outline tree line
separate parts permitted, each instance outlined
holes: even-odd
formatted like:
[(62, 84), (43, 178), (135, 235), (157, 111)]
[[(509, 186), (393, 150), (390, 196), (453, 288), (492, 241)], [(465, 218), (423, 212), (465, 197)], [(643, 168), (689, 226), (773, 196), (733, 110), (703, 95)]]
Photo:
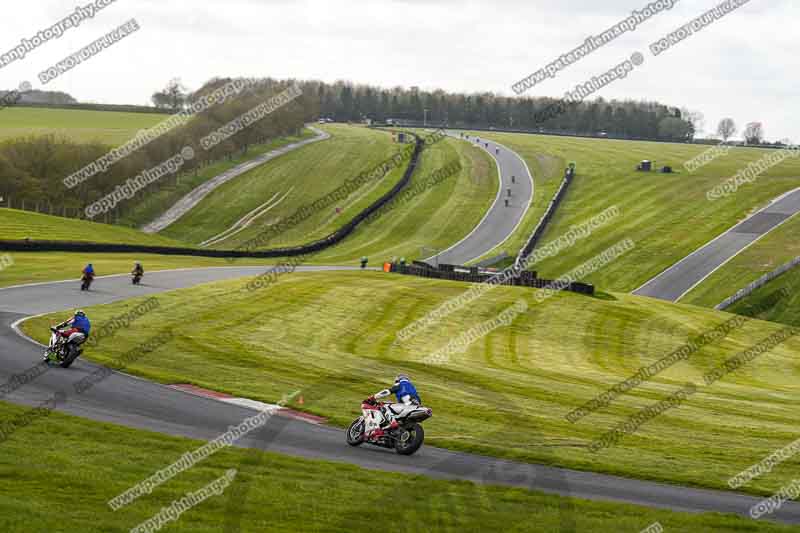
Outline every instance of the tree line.
[[(605, 100), (601, 98), (564, 107), (558, 99), (505, 97), (489, 93), (466, 94), (446, 92), (442, 90), (425, 91), (415, 87), (397, 87), (389, 89), (343, 81), (328, 83), (316, 80), (297, 80), (306, 94), (315, 96), (321, 116), (340, 122), (361, 122), (367, 119), (381, 123), (391, 120), (414, 123), (483, 128), (493, 127), (587, 135), (605, 135), (617, 137), (681, 141), (692, 139), (697, 132), (703, 114), (654, 102)], [(163, 109), (181, 109), (192, 96), (178, 78), (173, 78), (163, 89), (153, 93), (151, 99), (154, 106)], [(564, 108), (555, 113), (551, 112), (554, 107)]]
[(539, 130), (582, 135), (606, 135), (627, 138), (674, 140), (691, 140), (696, 133), (701, 114), (655, 102), (628, 100), (624, 101), (597, 99), (567, 106), (560, 113), (548, 113), (560, 100), (547, 97), (508, 97), (487, 93), (467, 94), (446, 92), (442, 90), (427, 91), (414, 87), (385, 89), (341, 81), (331, 84), (318, 81), (306, 81), (308, 93), (316, 95), (322, 116), (332, 118), (337, 121), (361, 121), (366, 119), (381, 122), (391, 119), (456, 127), (505, 128), (535, 131)]

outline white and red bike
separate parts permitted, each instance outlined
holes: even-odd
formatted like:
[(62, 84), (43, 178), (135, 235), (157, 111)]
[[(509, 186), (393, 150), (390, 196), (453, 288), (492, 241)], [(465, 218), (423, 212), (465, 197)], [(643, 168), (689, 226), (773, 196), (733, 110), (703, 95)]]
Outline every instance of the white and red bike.
[[(364, 443), (395, 450), (399, 455), (410, 455), (414, 453), (422, 446), (424, 439), (424, 432), (420, 423), (432, 416), (432, 409), (418, 405), (390, 404), (377, 401), (372, 397), (363, 401), (361, 406), (363, 414), (351, 424), (347, 431), (347, 442), (352, 446), (358, 446)], [(390, 410), (394, 423), (386, 427), (386, 419), (385, 410)]]
[(67, 337), (61, 334), (57, 328), (51, 327), (51, 337), (49, 345), (44, 353), (44, 362), (57, 364), (64, 368), (68, 368), (83, 352), (81, 345), (86, 341), (86, 335), (80, 332), (74, 332)]

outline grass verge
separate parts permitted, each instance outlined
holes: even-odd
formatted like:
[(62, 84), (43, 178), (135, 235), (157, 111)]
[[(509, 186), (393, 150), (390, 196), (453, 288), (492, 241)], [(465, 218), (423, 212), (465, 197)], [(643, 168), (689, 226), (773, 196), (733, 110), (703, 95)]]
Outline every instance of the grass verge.
[[(338, 245), (311, 258), (313, 263), (339, 264), (352, 262), (363, 256), (370, 258), (373, 264), (403, 257), (410, 261), (433, 255), (433, 250), (443, 250), (462, 239), (479, 223), (494, 200), (498, 185), (497, 168), (487, 154), (464, 143), (445, 139), (424, 150), (411, 182), (386, 211), (360, 225), (353, 234)], [(446, 171), (441, 179), (434, 177), (436, 172)], [(462, 170), (453, 173), (446, 169), (458, 167)], [(423, 254), (423, 246), (430, 251)]]
[[(200, 170), (194, 175), (186, 175), (179, 178), (176, 184), (167, 185), (147, 193), (145, 197), (137, 200), (136, 205), (124, 217), (120, 218), (120, 223), (136, 227), (140, 227), (147, 223), (151, 222), (171, 207), (184, 196), (207, 181), (241, 164), (251, 160), (258, 156), (281, 147), (310, 138), (314, 136), (312, 130), (304, 129), (300, 135), (279, 138), (260, 145), (251, 146), (245, 154), (238, 154), (230, 159), (218, 161)], [(175, 237), (181, 237), (177, 233)]]
[[(52, 413), (48, 418), (17, 431), (0, 448), (0, 530), (10, 533), (35, 531), (124, 533), (160, 512), (162, 508), (221, 477), (229, 468), (238, 470), (233, 482), (221, 495), (214, 496), (192, 508), (166, 527), (168, 531), (219, 532), (222, 526), (238, 522), (241, 531), (264, 531), (343, 532), (372, 530), (373, 526), (364, 520), (365, 508), (383, 508), (388, 497), (393, 507), (403, 509), (401, 531), (560, 531), (569, 512), (576, 531), (604, 533), (641, 530), (657, 521), (668, 531), (762, 532), (767, 533), (790, 531), (788, 527), (715, 514), (694, 515), (642, 508), (629, 505), (575, 500), (523, 490), (435, 480), (420, 476), (377, 472), (347, 465), (230, 448), (222, 450), (120, 510), (112, 511), (106, 502), (204, 443)], [(0, 402), (0, 420), (15, 418), (24, 408)]]
[[(332, 138), (284, 155), (219, 187), (194, 208), (160, 234), (194, 243), (199, 243), (223, 232), (247, 214), (275, 198), (284, 198), (243, 231), (213, 246), (222, 249), (235, 248), (264, 232), (267, 227), (291, 215), (299, 208), (309, 204), (333, 191), (347, 179), (354, 178), (360, 173), (369, 170), (401, 150), (401, 145), (393, 143), (390, 133), (355, 126), (329, 125), (323, 127), (331, 134)], [(260, 247), (271, 248), (278, 246), (303, 244), (327, 235), (346, 221), (350, 209), (367, 198), (376, 199), (383, 185), (396, 183), (404, 169), (396, 169), (376, 183), (369, 183), (335, 206), (312, 215), (280, 237)]]
[(185, 246), (183, 243), (163, 236), (146, 234), (135, 229), (114, 225), (48, 215), (27, 211), (12, 209), (0, 208), (0, 239), (15, 240), (22, 240), (28, 238), (32, 240), (42, 240), (84, 242), (151, 245), (160, 246)]

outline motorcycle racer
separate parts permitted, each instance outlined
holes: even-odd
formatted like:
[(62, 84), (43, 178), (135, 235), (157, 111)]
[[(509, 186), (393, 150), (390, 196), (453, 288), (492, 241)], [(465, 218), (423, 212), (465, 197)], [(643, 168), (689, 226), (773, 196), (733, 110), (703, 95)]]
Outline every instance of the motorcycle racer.
[(50, 345), (44, 353), (44, 360), (48, 365), (52, 362), (58, 362), (62, 368), (67, 368), (81, 355), (82, 351), (81, 345), (87, 341), (91, 328), (90, 320), (82, 310), (76, 310), (73, 317), (62, 323), (50, 328), (52, 335)]
[(91, 327), (90, 321), (83, 310), (76, 310), (73, 317), (55, 327), (63, 337), (69, 337), (74, 333), (82, 333), (86, 339), (88, 338)]
[(380, 427), (387, 427), (393, 430), (398, 425), (395, 419), (398, 415), (402, 415), (407, 410), (416, 407), (422, 403), (416, 389), (408, 376), (404, 374), (399, 374), (395, 379), (394, 385), (391, 388), (382, 390), (369, 398), (375, 400), (394, 394), (396, 395), (397, 403), (386, 405), (382, 410), (383, 420)]

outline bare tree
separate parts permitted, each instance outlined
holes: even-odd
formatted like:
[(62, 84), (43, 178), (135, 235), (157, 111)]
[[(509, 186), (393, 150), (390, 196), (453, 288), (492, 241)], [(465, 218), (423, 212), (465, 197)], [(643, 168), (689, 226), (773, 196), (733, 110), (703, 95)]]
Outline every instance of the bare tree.
[(744, 137), (747, 144), (761, 144), (764, 138), (764, 133), (763, 124), (760, 122), (752, 122), (748, 123), (744, 131)]
[(725, 142), (734, 135), (735, 135), (737, 128), (736, 124), (732, 118), (725, 118), (720, 121), (717, 129), (717, 133), (723, 140)]
[(171, 99), (169, 95), (162, 91), (158, 91), (151, 96), (151, 101), (155, 107), (160, 108), (170, 108), (172, 103)]
[(187, 98), (187, 90), (179, 78), (172, 78), (167, 85), (163, 92), (168, 96), (171, 107), (174, 110), (178, 110), (184, 106)]
[(705, 117), (703, 113), (699, 111), (693, 111), (683, 107), (682, 112), (682, 117), (685, 121), (689, 122), (692, 126), (691, 132), (693, 137), (705, 132)]

